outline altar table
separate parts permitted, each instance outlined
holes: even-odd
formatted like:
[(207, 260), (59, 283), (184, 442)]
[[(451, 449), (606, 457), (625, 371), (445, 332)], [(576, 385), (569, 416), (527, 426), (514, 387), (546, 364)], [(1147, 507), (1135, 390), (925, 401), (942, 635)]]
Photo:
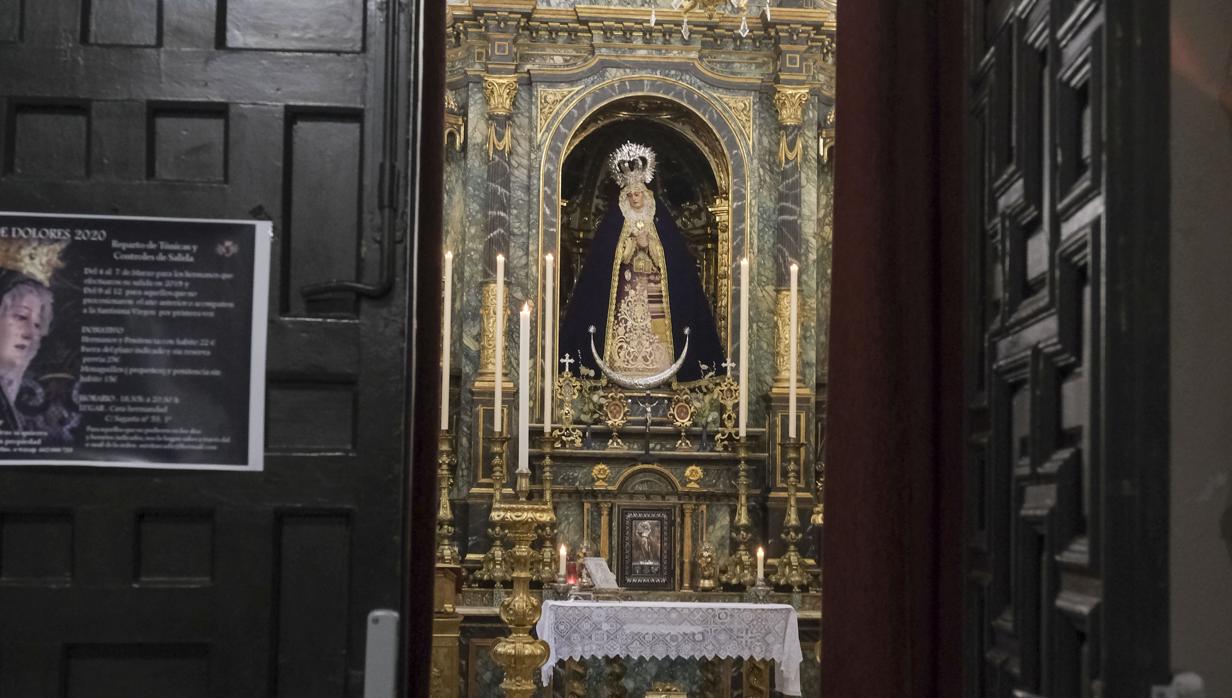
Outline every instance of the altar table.
[(797, 614), (793, 606), (781, 604), (660, 602), (656, 601), (547, 601), (543, 602), (542, 615), (536, 627), (538, 637), (548, 644), (551, 654), (542, 669), (543, 684), (550, 684), (553, 666), (557, 661), (593, 657), (668, 658), (743, 658), (775, 661), (776, 689), (786, 695), (799, 696), (802, 652), (799, 640)]

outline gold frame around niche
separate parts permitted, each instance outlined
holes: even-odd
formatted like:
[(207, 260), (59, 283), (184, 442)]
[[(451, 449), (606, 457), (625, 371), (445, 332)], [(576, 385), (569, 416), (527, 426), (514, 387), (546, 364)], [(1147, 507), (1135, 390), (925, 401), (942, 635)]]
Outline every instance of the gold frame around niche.
[[(744, 209), (744, 226), (747, 255), (751, 262), (756, 256), (752, 226), (755, 203), (746, 182), (755, 165), (749, 152), (753, 145), (743, 124), (728, 113), (732, 108), (724, 99), (715, 99), (688, 83), (657, 75), (635, 74), (613, 77), (589, 87), (576, 89), (557, 105), (543, 133), (550, 134), (557, 132), (565, 115), (587, 96), (612, 84), (629, 81), (646, 81), (672, 85), (690, 92), (709, 105), (736, 137), (736, 142), (745, 165), (746, 179)], [(733, 256), (733, 202), (731, 196), (733, 173), (732, 155), (723, 150), (725, 168), (717, 169), (712, 149), (673, 125), (671, 126), (696, 145), (710, 163), (715, 174), (719, 190), (727, 205), (726, 216), (720, 219), (718, 249), (718, 276), (720, 318), (716, 318), (725, 352), (730, 355), (734, 339), (732, 330), (735, 283), (731, 273)], [(669, 102), (690, 113), (709, 128), (720, 148), (722, 141), (710, 120), (687, 104), (670, 96), (645, 90), (635, 90), (610, 97), (593, 106), (567, 135), (566, 144), (556, 165), (557, 172), (552, 193), (560, 200), (562, 186), (563, 164), (580, 140), (579, 134), (593, 116), (616, 102), (630, 98), (643, 97)], [(545, 253), (544, 200), (547, 191), (544, 174), (548, 163), (548, 151), (541, 148), (539, 178), (537, 261), (542, 259)], [(540, 272), (536, 290), (541, 326), (544, 321), (542, 313), (545, 284)], [(554, 253), (559, 253), (562, 218), (558, 215), (552, 248)], [(554, 267), (555, 307), (560, 297), (560, 264)], [(536, 356), (542, 356), (542, 330), (535, 333)]]

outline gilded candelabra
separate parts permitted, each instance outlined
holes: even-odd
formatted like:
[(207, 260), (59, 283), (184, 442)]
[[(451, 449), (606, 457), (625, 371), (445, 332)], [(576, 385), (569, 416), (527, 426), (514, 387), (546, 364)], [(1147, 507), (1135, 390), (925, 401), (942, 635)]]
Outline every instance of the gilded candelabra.
[(511, 595), (505, 598), (500, 607), (500, 617), (511, 629), (510, 635), (501, 639), (492, 650), (494, 659), (504, 670), (504, 679), (501, 684), (504, 695), (517, 698), (529, 698), (535, 694), (534, 674), (547, 660), (550, 650), (544, 641), (532, 638), (529, 631), (540, 618), (541, 602), (530, 593), (531, 564), (539, 555), (530, 546), (544, 528), (555, 524), (555, 517), (551, 503), (545, 502), (515, 501), (499, 501), (494, 504), (490, 517), (491, 524), (506, 531), (513, 545), (508, 555), (512, 568), (513, 589)]
[(439, 566), (460, 566), (460, 555), (454, 538), (455, 528), (449, 495), (453, 482), (453, 468), (456, 463), (452, 443), (452, 434), (448, 431), (441, 431), (438, 437), (438, 495), (436, 563)]
[(770, 580), (775, 586), (790, 587), (793, 592), (808, 585), (808, 577), (797, 545), (802, 536), (800, 522), (797, 509), (797, 492), (799, 481), (799, 467), (802, 444), (798, 439), (789, 438), (782, 443), (786, 461), (787, 475), (787, 494), (786, 511), (781, 536), (786, 543), (786, 547)]
[[(490, 517), (488, 533), (492, 545), (485, 555), (480, 569), (476, 571), (475, 578), (480, 581), (491, 581), (498, 586), (511, 578), (509, 563), (505, 546), (505, 539), (508, 533), (500, 521), (495, 517)], [(488, 437), (491, 443), (492, 511), (501, 505), (506, 482), (505, 465), (505, 455), (509, 439), (505, 433), (499, 433)]]
[(737, 509), (732, 525), (732, 537), (736, 543), (736, 549), (728, 561), (725, 573), (722, 578), (723, 583), (731, 586), (752, 587), (756, 581), (756, 564), (749, 550), (749, 543), (752, 538), (752, 526), (748, 509), (748, 500), (750, 483), (747, 464), (748, 444), (745, 438), (736, 440), (738, 460), (737, 491)]
[[(551, 522), (543, 525), (539, 535), (542, 542), (536, 579), (545, 585), (564, 581), (557, 578), (559, 560), (555, 542), (557, 530), (554, 517)], [(553, 437), (545, 434), (540, 441), (544, 455), (541, 464), (543, 501), (549, 507), (553, 507), (552, 496), (553, 483), (552, 460)]]

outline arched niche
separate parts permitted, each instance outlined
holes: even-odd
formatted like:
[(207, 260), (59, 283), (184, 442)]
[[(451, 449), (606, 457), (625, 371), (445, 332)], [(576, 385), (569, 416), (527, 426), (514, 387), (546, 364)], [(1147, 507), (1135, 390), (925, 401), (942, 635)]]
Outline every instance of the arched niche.
[[(716, 187), (726, 187), (726, 204), (718, 214), (714, 271), (716, 295), (713, 299), (717, 324), (729, 355), (734, 351), (731, 319), (738, 310), (738, 299), (732, 297), (739, 257), (747, 253), (750, 225), (748, 194), (748, 142), (725, 105), (686, 83), (658, 76), (626, 76), (612, 79), (572, 94), (546, 126), (547, 137), (542, 146), (540, 164), (539, 232), (540, 256), (549, 253), (560, 255), (563, 217), (561, 205), (564, 164), (572, 147), (586, 139), (588, 124), (600, 124), (605, 107), (617, 102), (633, 103), (638, 98), (659, 108), (670, 108), (689, 114), (689, 123), (693, 124), (692, 141), (714, 166)], [(554, 307), (559, 309), (568, 290), (561, 290), (561, 278), (556, 278)]]
[(562, 170), (561, 227), (558, 254), (560, 268), (561, 308), (565, 307), (598, 223), (616, 200), (619, 190), (610, 176), (609, 155), (630, 139), (653, 149), (657, 160), (656, 174), (650, 185), (682, 232), (698, 264), (698, 273), (716, 316), (721, 312), (717, 301), (727, 289), (720, 282), (718, 250), (729, 247), (729, 226), (724, 225), (727, 212), (728, 160), (713, 132), (692, 112), (671, 101), (655, 97), (631, 97), (609, 103), (588, 117), (569, 145)]

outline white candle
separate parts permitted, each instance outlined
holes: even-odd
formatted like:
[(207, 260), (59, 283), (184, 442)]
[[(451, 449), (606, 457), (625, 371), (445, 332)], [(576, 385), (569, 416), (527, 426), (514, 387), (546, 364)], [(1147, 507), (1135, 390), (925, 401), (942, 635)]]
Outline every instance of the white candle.
[(518, 412), (519, 416), (518, 431), (519, 444), (517, 473), (529, 473), (529, 374), (529, 363), (530, 310), (528, 304), (524, 304), (520, 314), (518, 400)]
[(555, 377), (554, 319), (553, 315), (554, 295), (554, 256), (549, 253), (545, 259), (545, 288), (543, 306), (543, 406), (544, 434), (550, 436), (552, 423), (553, 392)]
[(792, 327), (787, 333), (787, 342), (791, 347), (791, 352), (787, 359), (787, 379), (791, 381), (791, 387), (787, 391), (787, 438), (796, 438), (796, 332), (796, 295), (798, 283), (800, 276), (800, 266), (792, 261), (791, 270), (791, 318), (786, 321)]
[(789, 328), (789, 416), (788, 435), (789, 439), (795, 439), (797, 435), (797, 343), (797, 319), (798, 265), (794, 262), (790, 268), (790, 305)]
[(562, 543), (559, 548), (559, 557), (558, 576), (562, 578), (566, 577), (567, 548), (565, 544)]
[(450, 373), (451, 331), (452, 290), (452, 251), (446, 251), (444, 258), (444, 273), (443, 308), (442, 313), (443, 329), (441, 370), (440, 431), (447, 431), (450, 423), (449, 406)]
[(502, 433), (502, 388), (504, 337), (504, 273), (505, 259), (503, 255), (498, 254), (496, 260), (495, 320), (494, 357), (494, 375), (495, 379), (493, 427), (494, 433)]
[(765, 555), (763, 547), (759, 546), (757, 550), (757, 582), (760, 583), (764, 578), (764, 559)]
[(749, 309), (751, 301), (749, 293), (749, 263), (747, 257), (743, 257), (740, 262), (740, 297), (741, 301), (739, 339), (740, 346), (739, 373), (739, 437), (744, 438), (747, 432), (749, 375), (748, 370), (748, 325)]

